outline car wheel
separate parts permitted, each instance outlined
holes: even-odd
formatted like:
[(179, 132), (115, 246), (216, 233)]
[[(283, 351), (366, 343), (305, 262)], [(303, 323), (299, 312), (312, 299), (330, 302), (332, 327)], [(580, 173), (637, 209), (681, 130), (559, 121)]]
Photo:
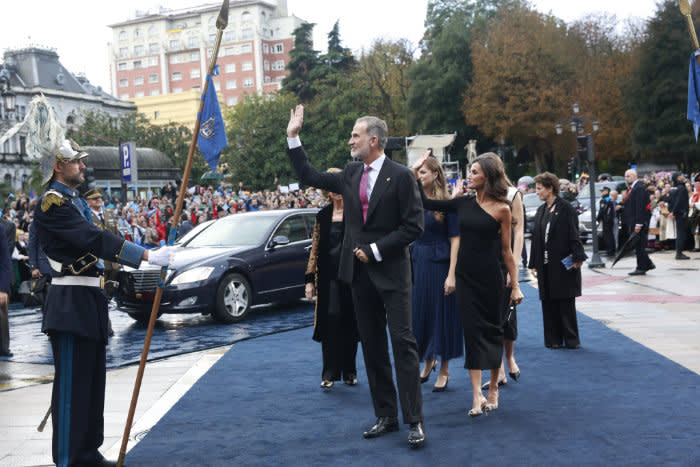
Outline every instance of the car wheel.
[(250, 310), (252, 299), (252, 292), (251, 287), (247, 279), (243, 276), (236, 273), (225, 275), (217, 289), (216, 300), (216, 304), (213, 316), (219, 321), (226, 324), (236, 323), (244, 319)]
[[(127, 313), (130, 317), (136, 321), (141, 324), (147, 325), (149, 323), (151, 311), (131, 311)], [(157, 317), (158, 318), (163, 314), (159, 310)]]

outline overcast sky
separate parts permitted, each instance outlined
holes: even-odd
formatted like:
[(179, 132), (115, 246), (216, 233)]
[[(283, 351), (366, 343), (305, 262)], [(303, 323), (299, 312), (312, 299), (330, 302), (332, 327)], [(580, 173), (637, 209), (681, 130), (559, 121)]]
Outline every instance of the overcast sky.
[[(170, 8), (187, 7), (211, 2), (203, 0), (64, 0), (59, 2), (52, 0), (12, 0), (2, 2), (2, 25), (0, 29), (0, 50), (34, 44), (45, 45), (55, 48), (63, 64), (73, 73), (84, 73), (92, 83), (110, 92), (107, 50), (107, 44), (112, 38), (108, 25), (132, 18), (136, 9), (145, 10), (162, 4)], [(316, 23), (314, 39), (316, 49), (323, 50), (327, 41), (326, 36), (336, 20), (340, 20), (340, 33), (345, 45), (355, 51), (369, 48), (372, 40), (380, 37), (394, 39), (405, 38), (417, 45), (423, 33), (423, 26), (428, 0), (356, 0), (349, 2), (334, 0), (287, 0), (290, 13), (310, 22)], [(633, 16), (646, 19), (656, 10), (656, 0), (587, 0), (583, 1), (535, 0), (533, 4), (542, 12), (549, 12), (569, 22), (588, 13), (605, 11), (623, 18)]]

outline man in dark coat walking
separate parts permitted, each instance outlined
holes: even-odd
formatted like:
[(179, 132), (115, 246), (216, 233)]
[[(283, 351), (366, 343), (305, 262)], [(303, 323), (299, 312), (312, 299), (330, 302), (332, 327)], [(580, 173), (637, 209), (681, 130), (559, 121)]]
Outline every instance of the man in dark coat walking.
[(676, 260), (687, 260), (691, 258), (684, 254), (683, 251), (689, 228), (688, 214), (689, 210), (689, 194), (685, 185), (686, 181), (685, 176), (681, 173), (677, 172), (672, 175), (673, 187), (670, 192), (669, 213), (668, 219), (675, 219), (677, 235), (676, 242)]
[(646, 252), (645, 247), (647, 243), (650, 216), (651, 216), (648, 206), (650, 199), (645, 183), (639, 179), (635, 169), (630, 169), (625, 172), (625, 179), (628, 186), (628, 195), (624, 205), (624, 210), (623, 215), (631, 236), (636, 233), (639, 237), (636, 243), (635, 251), (637, 263), (636, 269), (628, 274), (631, 275), (644, 275), (648, 271), (656, 268)]

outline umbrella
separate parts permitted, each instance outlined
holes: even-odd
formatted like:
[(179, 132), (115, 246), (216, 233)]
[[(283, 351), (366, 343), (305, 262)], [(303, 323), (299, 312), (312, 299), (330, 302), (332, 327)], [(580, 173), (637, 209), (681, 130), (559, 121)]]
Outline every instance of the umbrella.
[(615, 266), (616, 263), (630, 251), (631, 251), (635, 248), (638, 241), (640, 241), (640, 236), (639, 232), (634, 231), (629, 237), (625, 243), (621, 246), (614, 259), (611, 265), (611, 268)]

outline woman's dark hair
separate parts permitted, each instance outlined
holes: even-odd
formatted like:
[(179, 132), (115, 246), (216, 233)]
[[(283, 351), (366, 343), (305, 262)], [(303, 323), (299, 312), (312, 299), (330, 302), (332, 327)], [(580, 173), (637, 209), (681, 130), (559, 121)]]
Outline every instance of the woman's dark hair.
[(557, 176), (549, 172), (543, 172), (543, 173), (536, 175), (534, 179), (535, 184), (540, 184), (546, 188), (551, 188), (555, 196), (559, 196), (560, 185), (559, 180)]
[(498, 201), (504, 202), (510, 206), (511, 204), (507, 197), (508, 185), (507, 179), (499, 156), (495, 153), (489, 152), (480, 155), (473, 160), (472, 164), (478, 163), (486, 179), (484, 191), (487, 196)]

